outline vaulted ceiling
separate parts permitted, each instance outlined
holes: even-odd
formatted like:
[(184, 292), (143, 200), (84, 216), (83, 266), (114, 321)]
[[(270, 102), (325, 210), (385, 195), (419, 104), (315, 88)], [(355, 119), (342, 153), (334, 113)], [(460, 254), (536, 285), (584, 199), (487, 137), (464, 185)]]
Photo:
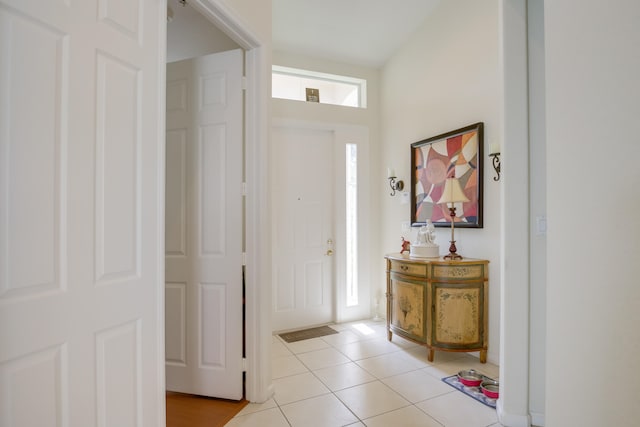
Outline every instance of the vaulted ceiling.
[(294, 53), (343, 62), (377, 68), (381, 67), (424, 21), (441, 0), (272, 0), (273, 6), (272, 18), (274, 50)]

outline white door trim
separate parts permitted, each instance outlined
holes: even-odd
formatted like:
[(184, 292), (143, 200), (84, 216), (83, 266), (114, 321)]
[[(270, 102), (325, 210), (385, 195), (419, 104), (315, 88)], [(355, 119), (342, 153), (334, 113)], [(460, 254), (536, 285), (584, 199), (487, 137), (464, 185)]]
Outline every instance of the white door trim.
[(156, 351), (157, 381), (158, 387), (155, 397), (160, 427), (166, 427), (166, 382), (165, 359), (165, 254), (165, 197), (166, 187), (165, 183), (166, 147), (166, 84), (167, 30), (166, 3), (160, 7), (158, 18), (158, 32), (159, 38), (156, 42), (158, 53), (158, 75), (157, 122), (158, 148), (157, 169), (158, 173), (156, 185), (158, 193), (156, 197), (157, 203), (156, 209), (157, 225), (156, 264), (158, 268), (156, 274), (158, 279), (157, 286), (162, 290), (158, 292), (156, 312), (156, 328), (158, 336), (155, 341), (157, 346)]
[(246, 399), (252, 402), (264, 402), (274, 394), (271, 375), (271, 261), (270, 204), (268, 199), (269, 181), (268, 159), (269, 147), (269, 87), (271, 72), (270, 50), (260, 38), (247, 28), (222, 0), (190, 0), (189, 4), (245, 50), (245, 72), (247, 85), (245, 96), (245, 140), (246, 154), (245, 159), (246, 181), (246, 264), (245, 273), (246, 295), (245, 301), (246, 317), (245, 323), (246, 327), (245, 338), (247, 366), (246, 387)]

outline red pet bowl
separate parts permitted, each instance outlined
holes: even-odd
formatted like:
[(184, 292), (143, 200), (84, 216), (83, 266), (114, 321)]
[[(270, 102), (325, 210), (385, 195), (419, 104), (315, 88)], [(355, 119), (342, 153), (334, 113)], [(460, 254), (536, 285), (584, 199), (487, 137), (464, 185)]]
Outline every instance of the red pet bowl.
[(481, 384), (483, 379), (483, 375), (472, 369), (468, 370), (463, 370), (458, 372), (458, 380), (464, 385), (468, 387), (476, 387)]
[(483, 394), (489, 398), (496, 399), (499, 397), (499, 384), (497, 381), (491, 380), (486, 380), (482, 382), (481, 387)]

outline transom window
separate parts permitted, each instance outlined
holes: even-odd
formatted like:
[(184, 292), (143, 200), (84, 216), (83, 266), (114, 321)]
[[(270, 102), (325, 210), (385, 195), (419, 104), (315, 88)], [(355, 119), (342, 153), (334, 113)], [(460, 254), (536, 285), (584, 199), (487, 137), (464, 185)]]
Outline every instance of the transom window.
[(366, 108), (366, 80), (351, 77), (317, 72), (274, 65), (272, 69), (272, 98), (314, 102), (351, 107)]

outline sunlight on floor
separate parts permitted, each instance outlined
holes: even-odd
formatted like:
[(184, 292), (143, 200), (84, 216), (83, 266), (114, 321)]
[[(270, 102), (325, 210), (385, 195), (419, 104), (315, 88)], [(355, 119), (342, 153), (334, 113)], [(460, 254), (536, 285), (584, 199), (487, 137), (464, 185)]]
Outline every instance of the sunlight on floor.
[(370, 335), (375, 334), (375, 331), (366, 325), (362, 323), (360, 323), (352, 325), (352, 328), (356, 329), (357, 331), (366, 336)]
[(385, 321), (362, 321), (329, 325), (340, 333), (289, 343), (274, 334), (272, 344), (272, 370), (275, 395), (261, 404), (251, 403), (229, 422), (228, 427), (334, 427), (339, 426), (362, 427), (414, 426), (429, 427), (499, 427), (496, 410), (464, 394), (442, 380), (464, 369), (473, 369), (492, 378), (498, 378), (499, 370), (497, 365), (480, 363), (476, 355), (452, 352), (436, 351), (434, 360), (429, 362), (427, 348), (393, 335), (389, 342)]

